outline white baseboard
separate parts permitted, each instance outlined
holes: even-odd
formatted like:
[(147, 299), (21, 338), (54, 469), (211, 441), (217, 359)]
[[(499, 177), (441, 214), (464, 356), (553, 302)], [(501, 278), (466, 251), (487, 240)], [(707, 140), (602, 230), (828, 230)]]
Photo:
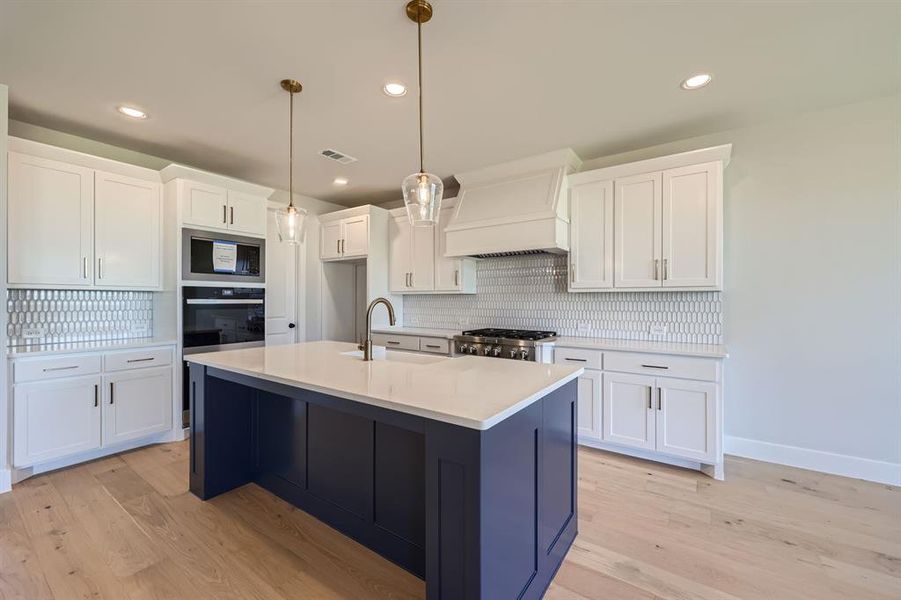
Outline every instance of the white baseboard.
[(749, 439), (732, 436), (725, 436), (724, 443), (725, 453), (737, 456), (822, 472), (897, 486), (901, 484), (901, 464), (875, 460)]
[(5, 493), (11, 491), (12, 487), (12, 473), (11, 469), (7, 468), (2, 468), (0, 471), (0, 494)]

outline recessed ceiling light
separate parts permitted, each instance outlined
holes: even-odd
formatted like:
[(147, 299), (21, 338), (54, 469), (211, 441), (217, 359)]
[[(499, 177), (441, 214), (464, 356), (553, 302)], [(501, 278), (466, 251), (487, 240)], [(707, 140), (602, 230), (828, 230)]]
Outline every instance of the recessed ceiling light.
[(405, 95), (407, 90), (405, 85), (401, 83), (397, 82), (387, 82), (384, 87), (383, 90), (386, 95), (393, 97), (400, 97)]
[(699, 73), (686, 79), (681, 83), (681, 87), (686, 90), (692, 90), (704, 87), (710, 83), (712, 79), (712, 75), (705, 73)]
[(137, 108), (125, 105), (121, 105), (116, 108), (120, 113), (131, 118), (138, 119), (143, 119), (147, 118), (147, 114), (143, 111)]
[(333, 184), (336, 186), (344, 186), (348, 184), (348, 179), (344, 177), (338, 177), (333, 180)]

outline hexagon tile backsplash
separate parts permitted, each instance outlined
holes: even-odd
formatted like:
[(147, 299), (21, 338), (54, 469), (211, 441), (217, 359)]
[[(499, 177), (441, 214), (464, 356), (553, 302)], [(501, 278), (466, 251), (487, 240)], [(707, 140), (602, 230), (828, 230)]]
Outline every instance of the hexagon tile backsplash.
[(153, 296), (151, 292), (83, 290), (46, 290), (10, 289), (7, 293), (7, 310), (9, 319), (7, 327), (8, 347), (71, 342), (111, 340), (147, 337), (152, 335)]
[[(407, 295), (404, 299), (404, 326), (455, 329), (494, 327), (554, 330), (562, 336), (593, 337), (712, 344), (723, 343), (721, 292), (619, 292), (567, 293), (567, 264), (565, 255), (542, 254), (480, 260), (477, 267), (477, 295)], [(667, 326), (664, 334), (651, 334), (651, 326)]]

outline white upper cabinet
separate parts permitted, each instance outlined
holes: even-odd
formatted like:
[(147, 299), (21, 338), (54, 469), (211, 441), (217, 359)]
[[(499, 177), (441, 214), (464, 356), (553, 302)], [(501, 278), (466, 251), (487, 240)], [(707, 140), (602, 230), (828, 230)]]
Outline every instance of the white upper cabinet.
[(320, 259), (325, 260), (337, 260), (367, 258), (369, 251), (369, 230), (370, 218), (368, 214), (355, 214), (342, 218), (331, 218), (327, 216), (320, 217)]
[[(722, 173), (731, 153), (731, 144), (589, 171), (570, 176), (570, 228), (571, 242), (569, 291), (666, 289), (722, 289), (723, 219), (723, 192)], [(612, 218), (608, 211), (612, 197)]]
[(228, 194), (226, 189), (219, 187), (185, 179), (182, 183), (182, 220), (184, 224), (202, 228), (206, 227), (223, 229), (227, 228), (228, 212)]
[(615, 244), (615, 287), (633, 288), (658, 287), (662, 284), (660, 274), (662, 192), (661, 187), (662, 177), (660, 173), (650, 173), (615, 180), (614, 232)]
[(662, 283), (664, 287), (715, 287), (720, 285), (722, 241), (720, 212), (722, 204), (720, 178), (721, 164), (713, 162), (664, 171), (662, 175)]
[(13, 152), (8, 152), (8, 280), (12, 284), (79, 286), (91, 286), (93, 282), (93, 235), (94, 171), (89, 168)]
[(570, 270), (569, 288), (573, 290), (584, 289), (598, 289), (614, 287), (614, 256), (613, 248), (614, 232), (614, 195), (613, 182), (609, 180), (584, 183), (573, 186), (570, 191), (570, 209), (571, 219), (570, 252), (569, 256)]
[(236, 191), (230, 189), (227, 194), (228, 216), (228, 229), (237, 232), (255, 235), (266, 235), (266, 198)]
[(161, 286), (160, 256), (161, 250), (161, 214), (162, 208), (161, 187), (159, 183), (97, 171), (95, 175), (95, 282), (97, 286), (118, 288), (125, 287), (153, 288)]
[(468, 258), (447, 257), (447, 234), (446, 227), (451, 220), (456, 209), (454, 205), (445, 203), (439, 214), (439, 222), (434, 234), (435, 247), (434, 286), (435, 291), (449, 292), (476, 293), (476, 260)]

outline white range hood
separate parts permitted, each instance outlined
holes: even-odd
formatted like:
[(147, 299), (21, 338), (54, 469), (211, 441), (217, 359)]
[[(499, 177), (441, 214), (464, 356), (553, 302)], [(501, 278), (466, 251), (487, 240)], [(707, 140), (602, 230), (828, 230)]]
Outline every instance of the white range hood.
[(569, 250), (569, 217), (566, 176), (580, 167), (582, 160), (570, 149), (563, 149), (541, 155), (455, 175), (460, 184), (456, 210), (446, 229), (446, 256), (502, 256), (543, 252), (563, 253)]

